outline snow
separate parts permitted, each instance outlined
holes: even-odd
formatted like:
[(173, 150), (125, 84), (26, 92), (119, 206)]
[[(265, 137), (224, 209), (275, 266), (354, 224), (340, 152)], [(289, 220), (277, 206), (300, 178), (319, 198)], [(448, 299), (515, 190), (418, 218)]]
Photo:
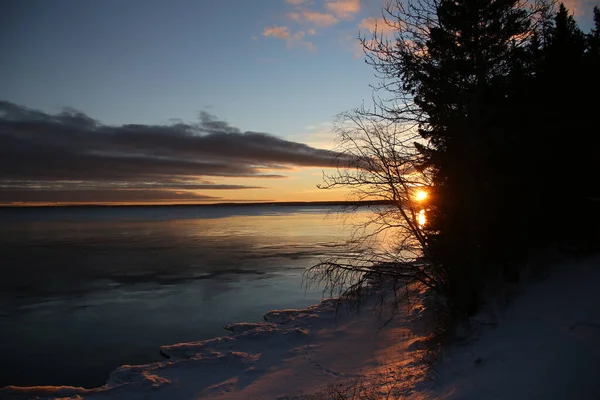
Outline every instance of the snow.
[(370, 307), (365, 307), (358, 313), (351, 309), (352, 303), (333, 299), (328, 299), (306, 309), (276, 310), (268, 312), (261, 323), (237, 323), (224, 327), (233, 334), (204, 341), (163, 346), (160, 351), (168, 359), (153, 364), (133, 366), (124, 365), (112, 373), (106, 385), (93, 389), (66, 387), (34, 387), (28, 388), (6, 387), (4, 393), (16, 397), (30, 398), (36, 395), (40, 398), (101, 399), (109, 397), (116, 399), (275, 399), (312, 393), (330, 384), (373, 374), (380, 368), (393, 364), (393, 359), (406, 352), (406, 347), (414, 341), (402, 318), (396, 318), (383, 327), (385, 320)]
[(543, 281), (526, 285), (499, 317), (497, 328), (486, 328), (473, 344), (449, 349), (446, 359), (437, 367), (439, 371), (431, 398), (457, 399), (561, 399), (600, 400), (600, 257), (568, 263), (554, 268), (549, 277)]
[[(497, 325), (487, 325), (467, 344), (457, 344), (445, 350), (431, 381), (425, 378), (422, 362), (425, 312), (417, 304), (403, 309), (385, 325), (387, 318), (379, 316), (373, 303), (367, 303), (359, 313), (349, 311), (350, 303), (333, 299), (324, 300), (320, 304), (299, 310), (276, 310), (268, 312), (261, 323), (235, 323), (225, 327), (232, 334), (204, 341), (163, 346), (160, 351), (167, 359), (153, 364), (121, 367), (112, 373), (106, 385), (92, 389), (62, 387), (0, 388), (0, 398), (137, 399), (270, 399), (303, 398), (318, 391), (323, 399), (331, 391), (347, 389), (358, 391), (354, 398), (399, 398), (415, 399), (600, 399), (600, 258), (569, 263), (554, 269), (547, 279), (522, 285), (510, 304), (493, 320)], [(480, 314), (476, 319), (490, 321), (489, 314)]]

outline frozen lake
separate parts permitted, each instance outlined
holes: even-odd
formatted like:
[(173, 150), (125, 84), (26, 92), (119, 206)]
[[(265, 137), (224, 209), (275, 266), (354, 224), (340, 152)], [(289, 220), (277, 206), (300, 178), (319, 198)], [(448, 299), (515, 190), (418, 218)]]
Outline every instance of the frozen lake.
[[(342, 208), (321, 206), (187, 206), (183, 207), (109, 207), (0, 209), (0, 346), (5, 366), (0, 374), (0, 385), (68, 385), (92, 387), (104, 384), (110, 372), (122, 364), (147, 363), (160, 360), (159, 345), (200, 340), (226, 334), (222, 326), (233, 322), (261, 320), (264, 313), (272, 309), (304, 307), (322, 299), (320, 290), (305, 290), (301, 282), (304, 270), (318, 262), (320, 258), (344, 251), (340, 244), (351, 233), (337, 213)], [(357, 217), (365, 216), (370, 212), (365, 208)]]

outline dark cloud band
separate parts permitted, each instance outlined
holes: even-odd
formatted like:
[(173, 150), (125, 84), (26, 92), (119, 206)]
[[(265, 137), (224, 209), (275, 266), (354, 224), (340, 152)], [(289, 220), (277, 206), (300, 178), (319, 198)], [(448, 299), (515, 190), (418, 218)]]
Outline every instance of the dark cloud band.
[(23, 203), (119, 203), (133, 202), (135, 203), (156, 202), (198, 202), (217, 201), (221, 199), (220, 197), (209, 196), (186, 191), (175, 191), (159, 189), (150, 190), (144, 189), (113, 189), (109, 190), (99, 189), (73, 190), (62, 190), (0, 190), (0, 203), (10, 204)]
[[(43, 188), (45, 197), (52, 188), (59, 196), (60, 187), (51, 187), (59, 182), (77, 183), (94, 189), (115, 190), (115, 184), (128, 186), (130, 190), (153, 189), (239, 189), (256, 187), (202, 184), (203, 177), (254, 177), (271, 178), (284, 177), (279, 173), (264, 173), (268, 170), (284, 171), (294, 166), (319, 167), (333, 167), (339, 154), (257, 132), (243, 132), (204, 112), (200, 114), (199, 122), (193, 124), (175, 123), (164, 125), (130, 125), (113, 126), (105, 125), (76, 110), (67, 109), (57, 114), (49, 114), (0, 100), (0, 191), (9, 192), (3, 196), (13, 198), (19, 188), (26, 197)], [(84, 193), (76, 190), (72, 195)]]

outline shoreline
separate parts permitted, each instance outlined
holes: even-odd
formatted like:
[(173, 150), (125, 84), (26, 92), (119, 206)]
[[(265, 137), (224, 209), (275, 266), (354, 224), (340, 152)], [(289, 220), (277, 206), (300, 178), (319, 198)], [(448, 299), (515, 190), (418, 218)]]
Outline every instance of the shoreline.
[[(264, 321), (256, 323), (240, 322), (223, 326), (232, 334), (201, 341), (161, 346), (159, 351), (166, 359), (154, 363), (141, 365), (123, 365), (112, 372), (105, 385), (95, 388), (64, 386), (37, 386), (27, 387), (7, 386), (0, 389), (0, 399), (4, 393), (17, 399), (33, 396), (43, 399), (60, 397), (75, 398), (79, 396), (91, 399), (106, 397), (128, 399), (199, 398), (232, 399), (251, 395), (255, 398), (271, 398), (300, 395), (321, 389), (326, 385), (374, 373), (392, 357), (402, 354), (418, 338), (414, 337), (407, 342), (398, 342), (398, 338), (408, 334), (405, 321), (401, 318), (381, 330), (376, 327), (384, 322), (368, 306), (356, 314), (349, 300), (325, 299), (319, 303), (303, 309), (272, 310), (264, 314)], [(391, 350), (388, 341), (396, 342), (404, 348)], [(293, 378), (296, 382), (295, 388), (288, 380)], [(356, 342), (364, 343), (357, 349)], [(290, 379), (282, 379), (284, 374)], [(353, 347), (353, 353), (347, 352)], [(340, 352), (347, 353), (339, 357)]]
[(187, 399), (207, 398), (220, 400), (251, 399), (304, 399), (329, 400), (342, 393), (359, 393), (351, 398), (399, 398), (411, 400), (451, 399), (570, 399), (594, 400), (600, 392), (600, 351), (597, 345), (600, 337), (600, 256), (596, 255), (582, 260), (542, 261), (550, 275), (543, 278), (535, 275), (515, 286), (509, 304), (492, 305), (472, 319), (481, 326), (475, 332), (444, 347), (435, 365), (433, 380), (428, 379), (423, 347), (427, 331), (427, 312), (420, 306), (402, 309), (387, 324), (375, 311), (374, 302), (365, 303), (360, 313), (346, 313), (353, 305), (345, 300), (329, 299), (303, 309), (272, 310), (265, 314), (263, 323), (235, 323), (225, 326), (233, 334), (202, 341), (162, 346), (161, 351), (169, 359), (145, 365), (124, 365), (113, 372), (106, 385), (93, 389), (66, 387), (7, 387), (0, 389), (0, 398), (34, 398), (102, 399), (107, 397), (126, 400), (149, 399), (159, 400), (176, 398)]

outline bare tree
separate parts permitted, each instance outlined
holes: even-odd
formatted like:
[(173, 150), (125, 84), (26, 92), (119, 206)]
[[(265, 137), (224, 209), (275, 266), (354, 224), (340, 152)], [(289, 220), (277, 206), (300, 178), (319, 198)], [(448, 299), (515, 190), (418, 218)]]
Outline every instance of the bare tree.
[[(361, 108), (339, 115), (335, 124), (339, 152), (343, 157), (336, 172), (323, 177), (322, 189), (341, 187), (350, 188), (352, 201), (379, 200), (386, 204), (372, 208), (373, 214), (367, 222), (355, 227), (354, 234), (348, 244), (348, 256), (326, 259), (309, 270), (306, 275), (308, 283), (319, 283), (340, 296), (359, 292), (376, 277), (390, 277), (402, 281), (404, 286), (436, 289), (437, 280), (427, 263), (427, 238), (424, 228), (427, 203), (418, 197), (419, 192), (426, 192), (432, 182), (421, 149), (427, 147), (418, 130), (426, 128), (427, 118), (414, 102), (414, 89), (410, 72), (420, 63), (427, 61), (426, 44), (430, 27), (437, 25), (436, 12), (438, 0), (410, 1), (391, 0), (383, 10), (384, 27), (375, 27), (370, 37), (364, 36), (359, 37), (367, 63), (373, 67), (381, 83), (374, 88), (373, 109)], [(394, 36), (384, 35), (391, 30)]]
[[(424, 257), (427, 246), (427, 240), (424, 229), (426, 206), (425, 198), (430, 182), (426, 169), (422, 169), (423, 159), (415, 145), (420, 139), (413, 123), (402, 124), (379, 116), (362, 108), (339, 115), (335, 124), (338, 153), (343, 155), (340, 159), (340, 165), (333, 174), (324, 175), (320, 188), (327, 189), (339, 187), (349, 188), (352, 201), (378, 200), (382, 203), (371, 207), (371, 217), (353, 226), (355, 232), (347, 245), (347, 254), (323, 260), (308, 271), (306, 276), (308, 283), (324, 284), (326, 289), (337, 295), (363, 295), (367, 286), (375, 281), (381, 284), (392, 282), (399, 288), (435, 288), (435, 278), (431, 275)], [(402, 294), (410, 295), (405, 289)], [(354, 205), (349, 211), (355, 211)]]

